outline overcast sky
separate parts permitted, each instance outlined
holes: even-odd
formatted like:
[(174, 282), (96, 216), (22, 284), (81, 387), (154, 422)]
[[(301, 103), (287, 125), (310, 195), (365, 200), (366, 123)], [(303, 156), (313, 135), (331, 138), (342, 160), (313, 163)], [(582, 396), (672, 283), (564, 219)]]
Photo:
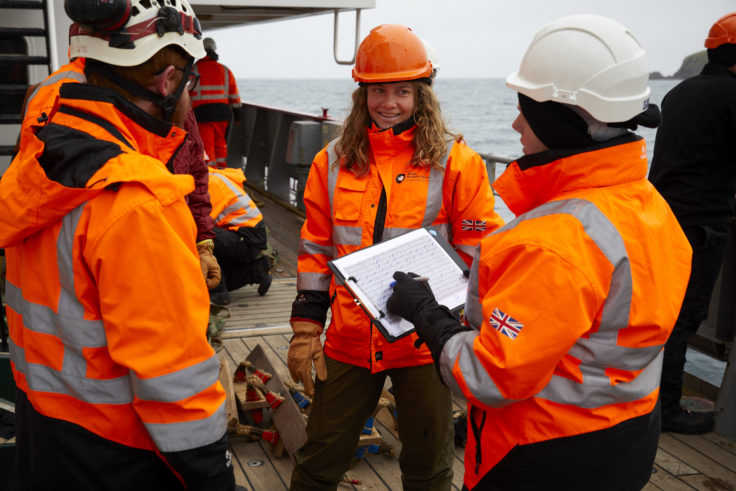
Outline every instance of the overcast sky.
[[(362, 11), (360, 26), (361, 40), (374, 26), (385, 23), (398, 23), (408, 25), (422, 38), (428, 39), (438, 52), (442, 77), (459, 78), (487, 78), (504, 77), (515, 70), (534, 34), (544, 25), (562, 16), (585, 13), (607, 16), (627, 26), (639, 40), (647, 54), (651, 70), (671, 75), (678, 69), (683, 57), (703, 49), (703, 42), (712, 23), (726, 13), (736, 10), (736, 0), (510, 0), (376, 0), (376, 8)], [(237, 78), (350, 78), (350, 67), (338, 65), (333, 59), (333, 18), (332, 14), (245, 27), (215, 30), (205, 33), (216, 40), (221, 61), (232, 69)], [(339, 58), (351, 59), (354, 40), (355, 16), (353, 12), (340, 14)]]

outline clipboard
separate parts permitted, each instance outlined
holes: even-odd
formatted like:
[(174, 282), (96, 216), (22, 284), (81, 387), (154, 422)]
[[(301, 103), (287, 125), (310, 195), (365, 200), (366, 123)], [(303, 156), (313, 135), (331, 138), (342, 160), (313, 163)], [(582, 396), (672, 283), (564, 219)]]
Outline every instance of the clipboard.
[(328, 266), (333, 272), (336, 278), (350, 293), (389, 342), (393, 342), (415, 331), (413, 324), (388, 312), (385, 305), (392, 292), (393, 273), (397, 271), (412, 272), (429, 278), (429, 284), (438, 303), (446, 306), (455, 313), (464, 306), (468, 284), (466, 272), (470, 269), (444, 237), (431, 228), (421, 228), (392, 239), (372, 245), (328, 262)]

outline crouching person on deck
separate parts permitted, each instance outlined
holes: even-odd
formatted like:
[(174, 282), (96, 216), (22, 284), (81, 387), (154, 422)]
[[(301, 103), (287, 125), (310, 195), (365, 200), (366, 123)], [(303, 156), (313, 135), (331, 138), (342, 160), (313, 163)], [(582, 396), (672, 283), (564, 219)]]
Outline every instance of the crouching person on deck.
[(468, 400), (468, 438), (464, 456), (466, 489), (523, 489), (638, 490), (648, 482), (658, 444), (660, 425), (658, 392), (664, 345), (678, 315), (688, 280), (692, 250), (667, 204), (648, 181), (645, 140), (628, 130), (658, 124), (659, 110), (649, 105), (648, 66), (645, 53), (626, 27), (606, 18), (586, 15), (563, 18), (543, 28), (532, 41), (518, 71), (507, 78), (507, 85), (518, 92), (520, 112), (512, 126), (520, 134), (525, 156), (512, 163), (493, 186), (517, 218), (481, 241), (472, 265), (465, 311), (466, 325), (461, 325), (446, 308), (436, 303), (428, 285), (402, 272), (395, 273), (396, 284), (387, 309), (411, 321), (428, 346), (444, 383)]
[(232, 168), (218, 169), (209, 166), (209, 190), (212, 206), (212, 217), (215, 222), (214, 254), (222, 270), (222, 279), (217, 287), (210, 290), (210, 298), (213, 303), (220, 305), (228, 304), (230, 300), (228, 292), (249, 284), (258, 284), (258, 292), (262, 297), (270, 287), (272, 279), (269, 258), (265, 253), (268, 248), (266, 227), (262, 215), (255, 203), (242, 188), (246, 178), (241, 170)]
[[(291, 323), (294, 333), (287, 359), (290, 374), (315, 396), (307, 425), (308, 442), (296, 453), (296, 464), (291, 481), (291, 490), (334, 490), (350, 464), (366, 420), (374, 412), (388, 375), (392, 379), (402, 449), (399, 461), (405, 490), (449, 490), (452, 484), (454, 451), (451, 392), (439, 380), (427, 347), (415, 348), (416, 334), (389, 343), (352, 298), (348, 290), (334, 279), (327, 261), (430, 224), (443, 234), (469, 265), (478, 241), (503, 223), (494, 210), (494, 201), (483, 159), (446, 127), (429, 80), (432, 68), (421, 40), (406, 26), (387, 24), (374, 28), (359, 46), (352, 78), (360, 84), (353, 94), (353, 105), (339, 138), (317, 154), (311, 167), (304, 194), (306, 220), (302, 229), (298, 262), (297, 295), (292, 307)], [(323, 352), (320, 338), (329, 308), (332, 314)], [(312, 363), (319, 379), (313, 387)]]
[[(199, 24), (186, 0), (160, 7), (142, 2), (115, 11), (116, 1), (94, 8), (68, 0), (65, 7), (73, 21), (70, 37), (72, 57), (85, 56), (85, 83), (62, 84), (58, 103), (46, 120), (38, 120), (22, 139), (21, 149), (0, 182), (0, 243), (7, 255), (7, 314), (10, 331), (10, 355), (18, 392), (16, 402), (16, 439), (22, 489), (133, 490), (208, 489), (229, 490), (235, 487), (226, 436), (225, 394), (218, 380), (219, 362), (204, 336), (210, 307), (195, 244), (196, 227), (184, 197), (195, 188), (191, 175), (172, 175), (165, 167), (186, 139), (183, 125), (189, 109), (187, 86), (194, 60), (204, 55)], [(114, 35), (101, 29), (102, 25), (116, 26)]]

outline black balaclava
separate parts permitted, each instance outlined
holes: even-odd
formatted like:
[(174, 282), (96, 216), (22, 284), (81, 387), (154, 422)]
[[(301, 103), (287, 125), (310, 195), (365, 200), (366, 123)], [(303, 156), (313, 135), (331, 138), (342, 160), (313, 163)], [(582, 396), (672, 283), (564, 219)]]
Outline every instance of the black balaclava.
[(550, 101), (542, 102), (535, 101), (524, 94), (518, 93), (520, 109), (531, 128), (544, 145), (551, 149), (562, 148), (572, 148), (589, 146), (597, 144), (588, 133), (588, 125), (574, 110), (562, 104)]
[(707, 50), (708, 62), (724, 66), (729, 68), (734, 65), (736, 65), (736, 44), (730, 44), (726, 43), (716, 48)]

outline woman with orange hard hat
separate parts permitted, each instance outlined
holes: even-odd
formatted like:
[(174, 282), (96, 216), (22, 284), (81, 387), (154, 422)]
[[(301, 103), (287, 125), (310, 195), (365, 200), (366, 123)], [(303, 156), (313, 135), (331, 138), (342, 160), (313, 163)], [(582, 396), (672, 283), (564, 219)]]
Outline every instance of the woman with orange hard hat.
[[(304, 191), (306, 219), (302, 229), (297, 282), (298, 293), (292, 308), (291, 324), (294, 332), (288, 355), (289, 373), (315, 397), (307, 426), (308, 441), (296, 454), (297, 465), (292, 475), (291, 489), (334, 489), (351, 463), (363, 426), (375, 410), (387, 376), (391, 377), (402, 445), (400, 461), (404, 489), (443, 490), (452, 487), (454, 448), (452, 417), (452, 397), (433, 366), (431, 354), (425, 346), (416, 347), (416, 333), (389, 343), (352, 298), (349, 292), (333, 278), (327, 261), (418, 228), (430, 226), (442, 234), (469, 265), (478, 241), (503, 223), (494, 210), (494, 199), (483, 159), (464, 144), (462, 137), (447, 130), (429, 80), (433, 69), (422, 42), (407, 26), (383, 25), (374, 28), (359, 46), (352, 78), (360, 85), (353, 93), (353, 107), (343, 126), (341, 136), (316, 155)], [(323, 350), (321, 338), (328, 308), (332, 315)], [(313, 363), (317, 374), (316, 388), (311, 377)]]

